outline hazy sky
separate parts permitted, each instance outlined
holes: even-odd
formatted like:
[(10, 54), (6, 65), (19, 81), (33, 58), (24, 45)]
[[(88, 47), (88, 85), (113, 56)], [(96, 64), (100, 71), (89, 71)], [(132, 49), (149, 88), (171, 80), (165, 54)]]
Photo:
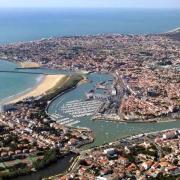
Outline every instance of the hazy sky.
[(80, 7), (82, 8), (87, 7), (91, 8), (106, 7), (111, 7), (109, 8), (116, 7), (124, 7), (147, 8), (180, 8), (180, 0), (0, 0), (0, 7)]

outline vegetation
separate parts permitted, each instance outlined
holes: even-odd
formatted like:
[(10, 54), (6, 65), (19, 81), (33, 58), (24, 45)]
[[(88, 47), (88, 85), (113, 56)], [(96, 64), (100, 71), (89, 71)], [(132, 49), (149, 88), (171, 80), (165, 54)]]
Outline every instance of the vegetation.
[(165, 155), (171, 153), (172, 150), (171, 147), (162, 147), (163, 152)]
[(154, 151), (151, 151), (147, 149), (143, 148), (145, 147), (137, 146), (136, 146), (132, 149), (131, 150), (133, 155), (144, 154), (156, 157), (158, 157), (157, 150), (155, 149), (152, 150)]
[(4, 172), (2, 172), (1, 177), (3, 179), (7, 179), (18, 176), (27, 174), (31, 172), (31, 169), (26, 166), (26, 164), (20, 163), (19, 163), (14, 166), (10, 168), (9, 168)]
[(59, 82), (57, 84), (54, 88), (49, 90), (48, 92), (47, 90), (47, 95), (42, 98), (42, 100), (46, 100), (47, 101), (51, 100), (56, 96), (61, 93), (71, 88), (76, 86), (80, 80), (81, 81), (83, 78), (83, 76), (79, 74), (74, 74), (70, 76), (66, 76)]
[(171, 175), (163, 176), (161, 173), (158, 177), (154, 178), (148, 178), (151, 180), (180, 180), (180, 175), (175, 176)]
[(54, 150), (50, 150), (48, 151), (44, 154), (44, 155), (43, 159), (41, 161), (37, 160), (33, 162), (33, 168), (37, 169), (38, 170), (43, 168), (49, 164), (57, 160), (57, 152)]

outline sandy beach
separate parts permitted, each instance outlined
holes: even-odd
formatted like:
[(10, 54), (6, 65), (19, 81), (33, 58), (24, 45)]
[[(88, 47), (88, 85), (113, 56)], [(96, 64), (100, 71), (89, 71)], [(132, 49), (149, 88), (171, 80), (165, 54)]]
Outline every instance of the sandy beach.
[(40, 66), (41, 65), (35, 62), (26, 61), (24, 62), (19, 62), (19, 64), (21, 67), (22, 68), (39, 68)]
[(55, 87), (58, 82), (62, 81), (62, 84), (63, 82), (63, 78), (67, 76), (65, 75), (44, 75), (44, 77), (42, 81), (34, 88), (29, 92), (23, 94), (19, 96), (13, 100), (7, 103), (15, 103), (29, 97), (36, 97), (42, 95), (43, 95), (49, 90)]

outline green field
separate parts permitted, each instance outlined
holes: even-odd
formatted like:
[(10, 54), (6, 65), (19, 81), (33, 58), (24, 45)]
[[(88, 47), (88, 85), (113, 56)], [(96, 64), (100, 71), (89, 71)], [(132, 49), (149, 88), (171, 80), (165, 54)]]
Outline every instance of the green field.
[(80, 74), (72, 74), (74, 75), (66, 76), (57, 83), (55, 87), (46, 92), (46, 95), (41, 99), (44, 100), (49, 101), (51, 100), (58, 95), (63, 92), (76, 86), (83, 78), (84, 77)]

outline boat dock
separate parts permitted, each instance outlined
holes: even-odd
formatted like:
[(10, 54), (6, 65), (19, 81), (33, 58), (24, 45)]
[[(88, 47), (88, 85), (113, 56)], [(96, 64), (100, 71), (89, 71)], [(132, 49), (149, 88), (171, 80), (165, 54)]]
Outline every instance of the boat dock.
[(88, 101), (80, 100), (75, 100), (67, 102), (66, 103), (52, 114), (50, 115), (52, 119), (66, 126), (72, 126), (77, 124), (80, 122), (79, 118), (91, 116), (95, 114), (101, 106), (102, 106), (103, 102), (99, 100), (92, 100)]
[(55, 120), (61, 124), (68, 126), (71, 126), (76, 124), (80, 122), (80, 121), (73, 119), (71, 119), (67, 117), (65, 117), (59, 114), (53, 113), (55, 114), (52, 114), (50, 115), (53, 120)]
[(70, 101), (65, 104), (61, 107), (60, 112), (61, 110), (63, 114), (67, 114), (73, 117), (73, 118), (77, 118), (81, 117), (90, 116), (96, 113), (98, 109), (102, 106), (103, 102), (98, 100), (85, 101), (79, 100), (73, 100), (75, 101)]

